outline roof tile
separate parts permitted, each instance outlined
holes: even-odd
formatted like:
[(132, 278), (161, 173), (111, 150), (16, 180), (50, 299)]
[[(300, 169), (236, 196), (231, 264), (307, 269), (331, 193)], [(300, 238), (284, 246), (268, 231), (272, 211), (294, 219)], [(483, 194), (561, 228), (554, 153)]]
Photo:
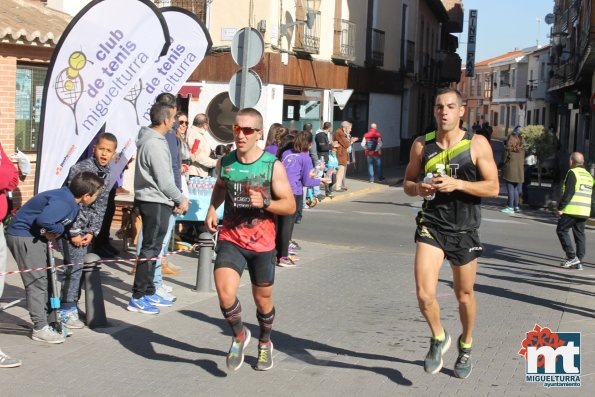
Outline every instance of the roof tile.
[(72, 16), (49, 8), (39, 0), (1, 0), (2, 4), (0, 8), (0, 42), (8, 43), (52, 47), (56, 45), (61, 35), (72, 18)]

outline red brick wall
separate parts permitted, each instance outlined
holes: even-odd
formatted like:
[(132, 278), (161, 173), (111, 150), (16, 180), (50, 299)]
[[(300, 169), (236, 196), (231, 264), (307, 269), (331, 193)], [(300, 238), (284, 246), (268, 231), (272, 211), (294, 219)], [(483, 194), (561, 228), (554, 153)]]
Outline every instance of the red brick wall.
[[(45, 47), (37, 47), (20, 45), (0, 44), (0, 140), (7, 155), (13, 155), (15, 148), (15, 128), (16, 84), (16, 78), (17, 62), (23, 62), (43, 64), (48, 64), (54, 49)], [(14, 203), (15, 207), (19, 207), (30, 198), (33, 196), (35, 178), (36, 160), (36, 154), (30, 154), (29, 157), (32, 166), (31, 173), (25, 177), (21, 175), (21, 180), (17, 188), (13, 194)]]

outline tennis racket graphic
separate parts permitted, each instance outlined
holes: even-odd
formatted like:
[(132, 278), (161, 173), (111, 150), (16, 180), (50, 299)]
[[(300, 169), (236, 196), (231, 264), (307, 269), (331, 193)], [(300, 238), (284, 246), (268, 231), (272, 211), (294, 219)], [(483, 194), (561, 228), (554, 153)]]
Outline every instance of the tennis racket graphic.
[(137, 125), (141, 125), (140, 124), (138, 113), (136, 106), (137, 101), (142, 91), (142, 80), (139, 78), (137, 82), (134, 85), (128, 92), (124, 97), (124, 99), (130, 103), (131, 103), (134, 108), (137, 122)]

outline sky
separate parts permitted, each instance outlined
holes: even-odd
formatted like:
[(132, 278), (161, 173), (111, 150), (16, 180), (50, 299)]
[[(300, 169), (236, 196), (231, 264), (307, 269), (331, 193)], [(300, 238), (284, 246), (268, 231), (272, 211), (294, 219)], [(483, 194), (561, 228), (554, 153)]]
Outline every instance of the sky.
[[(467, 31), (469, 10), (474, 9), (478, 10), (476, 47), (475, 62), (477, 63), (503, 54), (517, 48), (522, 49), (536, 45), (539, 37), (539, 45), (549, 44), (549, 33), (551, 25), (547, 25), (544, 21), (545, 15), (553, 12), (554, 0), (462, 0), (464, 7), (464, 31), (458, 35), (459, 41), (458, 53), (464, 66), (466, 61), (467, 41)], [(540, 19), (539, 26), (536, 18)]]

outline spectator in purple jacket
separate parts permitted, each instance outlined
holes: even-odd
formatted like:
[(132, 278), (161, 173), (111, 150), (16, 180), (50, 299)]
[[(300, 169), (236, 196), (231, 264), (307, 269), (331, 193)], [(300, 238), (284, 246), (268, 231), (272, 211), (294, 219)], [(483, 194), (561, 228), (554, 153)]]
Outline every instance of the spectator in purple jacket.
[(270, 127), (268, 133), (265, 145), (265, 151), (270, 153), (276, 156), (280, 144), (283, 137), (289, 133), (288, 129), (284, 128), (280, 123), (273, 123)]
[[(277, 225), (277, 230), (276, 245), (278, 261), (278, 266), (283, 267), (288, 267), (295, 266), (295, 260), (289, 259), (288, 254), (289, 244), (292, 235), (294, 224), (299, 222), (298, 216), (301, 216), (301, 211), (303, 203), (303, 187), (319, 186), (321, 179), (311, 177), (315, 173), (309, 154), (309, 149), (312, 144), (312, 134), (303, 132), (299, 132), (295, 137), (288, 135), (284, 138), (281, 146), (279, 147), (278, 156), (286, 169), (288, 177), (296, 202), (296, 214), (288, 216), (278, 216)], [(326, 179), (322, 182), (329, 182)]]

